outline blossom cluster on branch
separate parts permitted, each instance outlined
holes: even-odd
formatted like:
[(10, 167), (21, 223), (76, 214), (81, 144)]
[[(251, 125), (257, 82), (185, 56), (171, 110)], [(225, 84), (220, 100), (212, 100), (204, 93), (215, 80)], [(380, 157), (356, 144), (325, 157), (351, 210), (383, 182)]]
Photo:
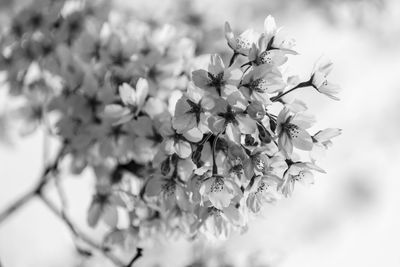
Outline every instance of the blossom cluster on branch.
[[(125, 245), (130, 242), (136, 243), (158, 233), (170, 235), (226, 237), (233, 231), (245, 231), (249, 219), (266, 204), (291, 195), (296, 183), (313, 184), (313, 172), (324, 172), (316, 163), (317, 158), (331, 145), (331, 139), (341, 133), (340, 129), (330, 128), (312, 133), (308, 130), (315, 122), (314, 117), (308, 114), (306, 104), (298, 99), (287, 103), (286, 95), (297, 89), (306, 87), (336, 100), (339, 87), (326, 79), (332, 68), (332, 63), (324, 59), (319, 60), (307, 80), (283, 73), (289, 57), (297, 55), (293, 40), (282, 34), (271, 15), (266, 18), (263, 32), (259, 33), (251, 29), (237, 35), (226, 22), (225, 38), (232, 57), (226, 61), (218, 54), (197, 55), (195, 42), (188, 31), (171, 25), (157, 26), (108, 9), (106, 1), (49, 1), (37, 1), (14, 17), (11, 25), (1, 37), (0, 70), (4, 72), (10, 95), (24, 100), (18, 113), (24, 121), (25, 134), (43, 126), (64, 144), (63, 152), (70, 162), (69, 172), (78, 175), (85, 169), (93, 169), (97, 179), (96, 192), (88, 208), (88, 224), (94, 227), (101, 221), (109, 225), (111, 231), (104, 239), (113, 245)], [(309, 158), (298, 156), (298, 150), (309, 152)], [(128, 218), (129, 223), (118, 221), (121, 214)]]

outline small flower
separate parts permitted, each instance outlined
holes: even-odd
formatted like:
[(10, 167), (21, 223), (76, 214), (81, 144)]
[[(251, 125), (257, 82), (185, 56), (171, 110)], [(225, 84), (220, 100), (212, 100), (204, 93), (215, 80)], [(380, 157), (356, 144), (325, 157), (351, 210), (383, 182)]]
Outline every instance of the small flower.
[(129, 130), (136, 134), (135, 138), (132, 142), (132, 148), (133, 152), (132, 156), (136, 162), (141, 163), (147, 163), (152, 161), (157, 153), (159, 149), (159, 144), (162, 142), (163, 138), (156, 130), (156, 126), (150, 118), (146, 116), (141, 116), (136, 120), (132, 121), (131, 124), (128, 124)]
[(241, 77), (241, 71), (237, 69), (236, 70), (231, 68), (225, 69), (224, 63), (219, 55), (215, 54), (216, 55), (211, 55), (211, 60), (208, 67), (208, 71), (202, 69), (193, 71), (192, 74), (192, 79), (195, 85), (205, 90), (209, 93), (216, 97), (223, 97), (225, 98), (235, 91)]
[(222, 209), (229, 206), (232, 199), (238, 195), (241, 195), (242, 193), (238, 185), (233, 181), (227, 177), (223, 177), (218, 175), (213, 175), (205, 180), (200, 187), (199, 191), (202, 197), (202, 202), (209, 200), (214, 207), (218, 209)]
[(175, 115), (172, 122), (173, 126), (177, 131), (179, 133), (183, 133), (191, 130), (196, 127), (202, 134), (209, 131), (207, 125), (208, 114), (205, 113), (214, 107), (214, 102), (211, 98), (207, 97), (203, 97), (202, 91), (197, 88), (193, 86), (189, 85), (186, 95), (181, 97), (176, 104), (175, 109)]
[(227, 21), (225, 24), (225, 37), (229, 46), (234, 52), (235, 53), (247, 56), (252, 45), (258, 38), (259, 34), (254, 31), (253, 29), (249, 29), (245, 31), (239, 35), (235, 35), (232, 30), (229, 23)]
[(279, 199), (279, 194), (277, 190), (278, 185), (281, 183), (281, 179), (274, 175), (270, 174), (268, 175), (260, 175), (255, 177), (253, 184), (250, 189), (246, 202), (247, 205), (250, 210), (255, 213), (259, 212), (261, 208), (264, 203), (270, 203), (274, 202)]
[(121, 124), (125, 123), (129, 121), (134, 117), (138, 115), (143, 108), (148, 94), (148, 84), (146, 80), (140, 77), (136, 85), (136, 90), (132, 88), (129, 84), (123, 83), (119, 88), (119, 94), (123, 105), (117, 104), (110, 104), (104, 107), (104, 112), (103, 117), (112, 120), (114, 124)]
[(296, 182), (300, 182), (305, 185), (309, 185), (314, 183), (314, 176), (312, 170), (320, 172), (325, 174), (325, 171), (317, 166), (311, 163), (305, 162), (296, 162), (298, 163), (293, 163), (285, 173), (283, 179), (282, 183), (279, 185), (279, 189), (283, 194), (286, 197), (291, 195), (293, 191)]
[(181, 209), (185, 210), (189, 207), (188, 198), (182, 185), (177, 182), (177, 179), (160, 176), (156, 175), (148, 181), (146, 185), (145, 192), (147, 196), (152, 197), (159, 197), (160, 203), (164, 207), (169, 210), (174, 208), (177, 204)]
[(264, 104), (270, 104), (269, 94), (271, 94), (283, 89), (285, 86), (280, 71), (276, 68), (270, 65), (261, 65), (255, 67), (245, 74), (242, 80), (241, 85), (239, 89), (244, 95), (248, 99), (255, 100), (259, 101)]
[[(116, 227), (118, 220), (118, 214), (116, 204), (118, 201), (116, 196), (112, 194), (110, 184), (104, 180), (100, 180), (96, 187), (97, 191), (93, 198), (88, 211), (87, 223), (92, 227), (96, 227), (100, 219), (104, 221), (106, 224), (112, 228)], [(94, 168), (96, 173), (100, 172), (104, 172), (103, 168), (98, 168)]]
[(299, 149), (309, 151), (312, 149), (313, 145), (312, 139), (309, 133), (305, 129), (310, 128), (314, 121), (313, 117), (308, 117), (300, 113), (293, 114), (289, 109), (285, 108), (279, 113), (277, 120), (278, 146), (285, 152), (287, 157), (290, 157), (293, 151), (293, 146)]
[(310, 152), (310, 156), (313, 161), (324, 156), (324, 155), (326, 151), (332, 144), (332, 143), (331, 139), (340, 135), (341, 133), (341, 129), (333, 128), (328, 128), (317, 132), (312, 138), (314, 144), (312, 149)]
[(328, 82), (327, 77), (328, 75), (331, 71), (333, 67), (333, 63), (327, 59), (322, 57), (315, 64), (311, 80), (311, 82), (314, 88), (319, 92), (335, 100), (340, 100), (336, 95), (339, 93), (340, 89), (341, 89), (339, 85)]
[(249, 60), (255, 65), (269, 64), (271, 65), (280, 66), (287, 61), (287, 54), (291, 54), (295, 55), (298, 53), (291, 49), (294, 45), (294, 40), (283, 39), (277, 34), (281, 32), (277, 29), (275, 21), (272, 16), (268, 16), (264, 23), (264, 33), (260, 37), (257, 44), (253, 44), (249, 52)]
[(168, 122), (162, 125), (160, 130), (160, 134), (164, 137), (163, 146), (166, 154), (171, 155), (175, 153), (181, 158), (187, 158), (191, 155), (192, 151), (191, 144), (188, 142), (195, 142), (193, 143), (199, 142), (202, 138), (202, 136), (198, 137), (190, 135), (184, 134), (183, 135), (178, 133), (173, 129), (171, 124)]
[(119, 92), (122, 102), (127, 106), (131, 108), (133, 113), (137, 115), (143, 107), (147, 96), (148, 96), (149, 88), (148, 84), (146, 80), (147, 79), (139, 78), (138, 82), (137, 80), (135, 91), (128, 83), (123, 83), (119, 88)]
[(224, 130), (228, 138), (235, 143), (240, 144), (240, 140), (241, 134), (250, 134), (255, 133), (257, 128), (256, 123), (249, 115), (244, 113), (245, 109), (238, 107), (232, 106), (225, 101), (220, 101), (216, 106), (215, 111), (212, 112), (217, 114), (217, 116), (210, 117), (208, 121), (210, 129), (215, 133), (223, 132)]

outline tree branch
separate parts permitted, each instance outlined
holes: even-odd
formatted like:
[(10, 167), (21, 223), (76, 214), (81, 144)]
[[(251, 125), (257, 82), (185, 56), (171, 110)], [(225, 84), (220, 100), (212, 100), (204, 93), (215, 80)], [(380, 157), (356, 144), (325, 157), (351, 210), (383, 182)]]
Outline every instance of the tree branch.
[(81, 240), (92, 247), (93, 248), (100, 252), (117, 266), (125, 267), (125, 265), (121, 260), (106, 249), (93, 240), (79, 229), (71, 220), (67, 215), (65, 212), (61, 212), (56, 206), (55, 204), (48, 199), (43, 195), (41, 193), (40, 198), (46, 205), (59, 219), (63, 221), (66, 226), (68, 227), (71, 232), (76, 238)]
[(141, 257), (142, 257), (142, 253), (143, 249), (141, 248), (136, 248), (136, 254), (131, 260), (125, 267), (129, 267), (133, 266), (134, 263)]
[(0, 224), (12, 215), (16, 211), (22, 207), (32, 199), (40, 194), (43, 188), (49, 180), (49, 176), (52, 172), (57, 171), (59, 163), (64, 155), (65, 149), (64, 145), (60, 150), (55, 159), (53, 163), (46, 167), (43, 171), (41, 176), (40, 176), (38, 185), (31, 190), (27, 192), (19, 198), (13, 202), (10, 206), (0, 213)]

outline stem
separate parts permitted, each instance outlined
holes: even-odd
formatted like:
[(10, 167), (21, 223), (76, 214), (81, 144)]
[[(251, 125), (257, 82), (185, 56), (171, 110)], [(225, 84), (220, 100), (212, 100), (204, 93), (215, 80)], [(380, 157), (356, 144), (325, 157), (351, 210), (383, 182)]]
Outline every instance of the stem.
[(239, 54), (236, 52), (234, 52), (230, 60), (228, 68), (229, 67), (231, 67)]
[(274, 97), (271, 98), (271, 101), (275, 102), (287, 94), (299, 88), (307, 87), (312, 85), (311, 82), (311, 80), (308, 81), (300, 83), (291, 89)]
[(60, 150), (55, 159), (53, 163), (46, 167), (43, 171), (38, 184), (36, 187), (27, 192), (11, 204), (10, 206), (0, 213), (0, 224), (8, 218), (32, 199), (40, 194), (43, 188), (49, 180), (49, 174), (50, 174), (58, 169), (58, 165), (62, 158), (65, 150), (65, 145)]
[(58, 210), (55, 204), (48, 199), (42, 194), (38, 194), (40, 198), (43, 202), (53, 213), (55, 215), (68, 227), (71, 232), (76, 238), (81, 240), (92, 247), (93, 248), (99, 251), (106, 257), (118, 266), (124, 267), (125, 266), (123, 262), (114, 255), (105, 249), (105, 248), (98, 244), (94, 241), (88, 236), (83, 233), (80, 229), (76, 227), (70, 219), (65, 213)]
[(27, 203), (34, 197), (36, 196), (37, 188), (33, 189), (35, 190), (31, 190), (31, 191), (26, 193), (18, 199), (5, 210), (0, 213), (0, 223), (1, 223), (19, 209)]
[(137, 259), (138, 260), (141, 256), (142, 258), (142, 253), (143, 249), (141, 248), (136, 248), (136, 254), (131, 260), (125, 267), (129, 267), (133, 266), (133, 265)]
[(220, 135), (220, 133), (218, 133), (215, 137), (213, 141), (212, 154), (213, 160), (213, 164), (212, 173), (213, 175), (217, 175), (218, 173), (218, 168), (216, 162), (216, 154), (215, 156), (216, 146), (217, 142)]

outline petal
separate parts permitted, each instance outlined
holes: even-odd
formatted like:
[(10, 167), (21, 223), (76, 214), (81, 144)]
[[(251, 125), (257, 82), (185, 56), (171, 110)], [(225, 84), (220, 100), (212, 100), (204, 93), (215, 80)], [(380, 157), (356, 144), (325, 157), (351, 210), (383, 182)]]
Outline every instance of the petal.
[(309, 151), (312, 149), (313, 145), (312, 139), (310, 135), (304, 130), (300, 128), (297, 134), (293, 136), (291, 136), (292, 141), (294, 146), (299, 149)]
[(244, 115), (239, 115), (235, 117), (239, 123), (238, 128), (240, 129), (241, 133), (247, 134), (251, 134), (256, 132), (257, 126), (255, 121), (247, 115), (243, 116)]
[(314, 135), (314, 139), (315, 139), (319, 142), (325, 142), (332, 139), (333, 138), (340, 135), (342, 130), (337, 128), (328, 128), (321, 131), (320, 131)]
[(264, 32), (268, 40), (273, 36), (275, 35), (276, 31), (276, 23), (274, 18), (270, 15), (268, 15), (264, 22)]
[(97, 201), (92, 201), (92, 202), (88, 211), (87, 221), (89, 226), (94, 227), (96, 226), (102, 214), (103, 210), (103, 206)]
[(191, 159), (187, 159), (183, 160), (179, 160), (178, 165), (178, 173), (181, 179), (186, 182), (187, 180), (188, 182), (191, 176), (192, 176), (193, 172), (196, 168), (196, 166)]
[(117, 207), (109, 204), (106, 204), (103, 212), (102, 219), (109, 227), (114, 228), (117, 226), (118, 220), (118, 214)]
[(196, 143), (201, 141), (203, 137), (203, 133), (197, 128), (193, 128), (191, 129), (183, 134), (183, 135), (187, 140), (191, 142)]
[(191, 114), (184, 114), (180, 116), (178, 116), (173, 118), (172, 123), (173, 127), (177, 130), (178, 133), (182, 133), (189, 130), (193, 129), (196, 125), (196, 117)]
[(286, 153), (286, 155), (290, 157), (293, 152), (293, 146), (292, 142), (289, 137), (284, 131), (279, 137), (278, 142), (279, 147)]
[(163, 115), (167, 111), (167, 107), (165, 103), (165, 102), (158, 98), (150, 97), (146, 102), (146, 103), (143, 109), (152, 119), (156, 117), (157, 116)]
[(136, 95), (136, 94), (134, 90), (129, 84), (125, 83), (124, 83), (120, 86), (119, 87), (119, 94), (123, 103), (126, 105), (136, 105), (136, 100), (137, 102)]
[(292, 118), (291, 123), (292, 123), (303, 129), (307, 129), (311, 127), (316, 121), (315, 116), (308, 114), (302, 113), (298, 113)]
[(149, 86), (147, 80), (143, 78), (139, 78), (136, 85), (137, 106), (141, 108), (144, 104), (145, 100), (148, 95), (149, 90)]
[(304, 185), (309, 185), (314, 184), (314, 176), (312, 172), (308, 171), (303, 171), (298, 175), (300, 175), (300, 179), (299, 181)]
[(150, 118), (146, 116), (142, 116), (132, 122), (132, 127), (135, 134), (142, 137), (149, 136), (153, 135), (153, 126), (152, 122)]
[(188, 142), (180, 140), (176, 142), (175, 143), (174, 147), (177, 154), (180, 158), (186, 158), (190, 156), (192, 152), (191, 146)]
[(225, 67), (223, 62), (221, 58), (218, 54), (213, 54), (210, 59), (210, 63), (208, 66), (208, 71), (214, 75), (217, 75), (224, 72)]
[(196, 86), (197, 86), (203, 89), (207, 89), (210, 81), (208, 76), (208, 72), (202, 69), (198, 70), (196, 70), (192, 72), (192, 80)]
[(208, 198), (215, 208), (222, 210), (224, 207), (228, 207), (230, 203), (233, 196), (226, 191), (227, 190), (223, 190), (221, 191), (215, 192), (211, 192), (208, 194)]
[(155, 178), (152, 178), (147, 182), (145, 190), (146, 195), (151, 196), (149, 197), (158, 196), (161, 192), (162, 188), (165, 183), (165, 180), (158, 177), (153, 177)]
[(240, 144), (240, 140), (241, 134), (238, 128), (233, 125), (231, 124), (233, 123), (229, 123), (226, 128), (226, 130), (225, 132), (228, 139), (236, 143), (236, 144)]
[(229, 46), (233, 49), (235, 49), (236, 46), (235, 37), (230, 25), (228, 22), (225, 22), (225, 26), (224, 28), (225, 32), (225, 37), (227, 41)]
[(206, 96), (201, 99), (201, 104), (202, 108), (204, 108), (206, 110), (211, 110), (215, 105), (215, 101), (210, 97), (209, 97)]

